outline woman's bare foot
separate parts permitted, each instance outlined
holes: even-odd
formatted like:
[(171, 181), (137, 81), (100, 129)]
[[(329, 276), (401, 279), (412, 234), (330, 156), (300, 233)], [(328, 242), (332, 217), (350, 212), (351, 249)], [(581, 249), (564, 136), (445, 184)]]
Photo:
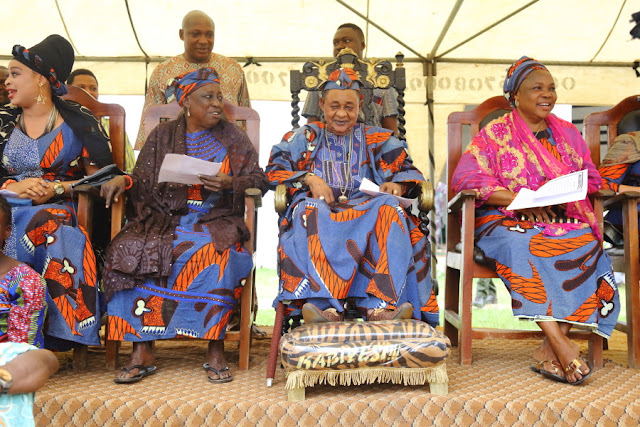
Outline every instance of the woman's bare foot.
[(559, 361), (564, 370), (564, 376), (567, 381), (572, 384), (579, 383), (590, 374), (590, 369), (586, 363), (580, 356), (580, 350), (578, 346), (568, 338), (567, 334), (571, 327), (568, 323), (553, 321), (542, 321), (537, 323), (545, 334), (546, 340), (552, 348), (557, 360)]
[(564, 372), (561, 368), (561, 364), (551, 346), (548, 339), (545, 336), (540, 346), (533, 351), (532, 356), (538, 363), (538, 368), (560, 377), (564, 378)]
[[(565, 377), (569, 383), (574, 383), (581, 380), (581, 379), (589, 374), (590, 370), (587, 364), (580, 356), (580, 350), (578, 345), (570, 340), (567, 336), (566, 338), (566, 344), (556, 352), (558, 359), (565, 370)], [(578, 362), (576, 367), (574, 363), (576, 359)]]
[(209, 343), (206, 357), (208, 362), (204, 365), (210, 382), (226, 382), (231, 381), (232, 377), (228, 367), (226, 359), (224, 355), (224, 340), (211, 340)]
[(144, 342), (133, 342), (133, 350), (128, 362), (124, 367), (124, 369), (117, 372), (115, 378), (131, 378), (139, 374), (140, 370), (137, 368), (130, 369), (131, 367), (136, 365), (147, 366), (153, 365), (155, 361), (155, 357), (152, 345), (153, 341), (148, 341)]

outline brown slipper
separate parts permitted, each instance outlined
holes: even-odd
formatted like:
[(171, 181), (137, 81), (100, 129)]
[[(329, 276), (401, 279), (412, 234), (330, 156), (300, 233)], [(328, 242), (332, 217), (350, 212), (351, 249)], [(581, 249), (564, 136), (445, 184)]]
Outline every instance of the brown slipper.
[(368, 313), (367, 317), (367, 321), (399, 320), (400, 319), (411, 319), (413, 316), (413, 307), (410, 302), (405, 302), (397, 308), (393, 310), (381, 309), (375, 309)]
[(305, 303), (302, 308), (302, 315), (304, 320), (306, 324), (318, 323), (333, 322), (339, 322), (344, 320), (342, 315), (333, 308), (322, 311), (318, 307), (311, 303)]

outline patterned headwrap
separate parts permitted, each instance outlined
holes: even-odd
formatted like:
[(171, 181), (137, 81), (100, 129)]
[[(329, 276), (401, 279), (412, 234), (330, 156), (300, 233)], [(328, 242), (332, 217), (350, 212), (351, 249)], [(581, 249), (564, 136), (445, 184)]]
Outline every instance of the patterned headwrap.
[(323, 91), (334, 89), (341, 89), (339, 90), (351, 89), (359, 91), (362, 85), (355, 71), (349, 68), (340, 68), (333, 71), (325, 82), (319, 87)]
[(13, 58), (25, 65), (34, 71), (44, 76), (49, 82), (55, 95), (62, 96), (68, 92), (64, 83), (71, 72), (74, 62), (75, 57), (73, 48), (67, 40), (60, 35), (54, 34), (49, 36), (39, 43), (28, 49), (20, 45), (14, 45), (12, 52)]
[(514, 95), (525, 78), (534, 70), (548, 70), (543, 64), (532, 58), (524, 56), (509, 67), (505, 81), (504, 80), (503, 90), (505, 98), (515, 107)]
[(181, 107), (184, 100), (190, 93), (207, 84), (215, 83), (220, 84), (219, 76), (213, 68), (199, 68), (201, 69), (186, 72), (174, 78), (170, 84), (165, 90), (165, 97), (168, 103), (173, 102), (175, 99)]

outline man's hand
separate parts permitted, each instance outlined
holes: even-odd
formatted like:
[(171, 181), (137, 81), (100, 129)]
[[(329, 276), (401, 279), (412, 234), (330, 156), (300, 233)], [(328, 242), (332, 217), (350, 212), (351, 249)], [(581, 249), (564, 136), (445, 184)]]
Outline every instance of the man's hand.
[(309, 188), (311, 192), (313, 197), (318, 199), (323, 200), (328, 204), (333, 204), (335, 201), (334, 197), (333, 192), (330, 187), (326, 184), (324, 180), (316, 175), (311, 175), (306, 178), (306, 183)]

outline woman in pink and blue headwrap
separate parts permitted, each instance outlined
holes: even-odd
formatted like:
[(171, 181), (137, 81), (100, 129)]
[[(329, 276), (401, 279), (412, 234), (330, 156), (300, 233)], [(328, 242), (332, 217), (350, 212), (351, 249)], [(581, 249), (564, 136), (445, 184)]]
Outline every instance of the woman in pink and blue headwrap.
[[(415, 168), (403, 142), (394, 137), (392, 131), (356, 122), (361, 105), (360, 84), (353, 70), (345, 68), (332, 73), (322, 88), (320, 106), (324, 113), (324, 123), (314, 122), (286, 134), (281, 142), (273, 147), (266, 171), (272, 185), (286, 184), (293, 199), (287, 211), (280, 219), (279, 262), (280, 290), (276, 301), (294, 301), (288, 308), (291, 315), (299, 314), (301, 306), (305, 322), (335, 321), (343, 318), (345, 299), (352, 298), (359, 313), (368, 320), (414, 317), (436, 325), (438, 321), (438, 307), (432, 289), (429, 272), (430, 245), (424, 234), (419, 230), (417, 219), (406, 212), (394, 196), (410, 195), (418, 181), (424, 180), (423, 175)], [(359, 190), (364, 178), (380, 186), (381, 195), (371, 196)]]
[(600, 189), (600, 177), (592, 162), (586, 144), (574, 126), (550, 113), (557, 99), (553, 78), (544, 65), (533, 59), (524, 56), (510, 67), (504, 85), (504, 93), (516, 110), (487, 124), (473, 140), (463, 155), (454, 173), (452, 184), (454, 192), (470, 189), (477, 191), (476, 244), (484, 253), (486, 261), (500, 276), (511, 294), (513, 312), (516, 317), (536, 321), (547, 337), (533, 355), (538, 363), (534, 370), (556, 381), (580, 384), (591, 374), (592, 370), (580, 356), (579, 348), (566, 335), (573, 324), (582, 325), (605, 337), (609, 337), (616, 323), (620, 307), (617, 287), (613, 278), (610, 261), (603, 251), (601, 238), (592, 206), (588, 198), (558, 206), (511, 211), (506, 208), (523, 188), (536, 190), (548, 180), (584, 169), (588, 170), (588, 194)]
[[(205, 369), (211, 382), (227, 382), (232, 380), (223, 353), (226, 324), (252, 268), (252, 257), (242, 245), (250, 236), (244, 222), (244, 195), (247, 188), (268, 189), (266, 177), (258, 165), (258, 156), (244, 131), (235, 125), (222, 119), (222, 97), (218, 75), (211, 68), (204, 68), (178, 76), (167, 90), (167, 95), (174, 95), (185, 111), (175, 120), (159, 124), (150, 134), (130, 177), (118, 177), (103, 186), (103, 194), (109, 202), (128, 188), (129, 214), (127, 223), (109, 246), (105, 263), (104, 286), (108, 301), (109, 322), (108, 335), (110, 339), (134, 341), (133, 352), (129, 361), (114, 379), (118, 383), (133, 383), (155, 372), (152, 340), (179, 337), (210, 339)], [(159, 170), (166, 155), (170, 153), (182, 154), (221, 164), (220, 172), (214, 176), (200, 176), (201, 184), (189, 185), (158, 181)]]

